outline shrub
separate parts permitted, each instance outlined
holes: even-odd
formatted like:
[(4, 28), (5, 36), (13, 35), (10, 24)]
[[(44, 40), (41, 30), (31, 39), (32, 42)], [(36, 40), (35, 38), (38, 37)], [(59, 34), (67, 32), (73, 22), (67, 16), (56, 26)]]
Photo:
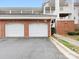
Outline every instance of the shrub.
[(68, 35), (76, 35), (76, 33), (74, 32), (68, 32)]
[(55, 28), (51, 28), (51, 34), (52, 34), (56, 33), (56, 29)]
[(79, 35), (79, 32), (68, 32), (68, 35)]

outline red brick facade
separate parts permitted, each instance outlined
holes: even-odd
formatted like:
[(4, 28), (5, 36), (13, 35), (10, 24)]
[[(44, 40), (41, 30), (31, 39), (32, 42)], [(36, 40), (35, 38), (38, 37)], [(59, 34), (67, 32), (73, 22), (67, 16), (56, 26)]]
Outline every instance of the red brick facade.
[(57, 21), (56, 25), (56, 29), (57, 33), (63, 35), (68, 33), (66, 32), (73, 32), (75, 29), (74, 21), (64, 21), (61, 20)]
[(4, 38), (5, 36), (5, 25), (11, 23), (20, 23), (24, 24), (24, 37), (27, 38), (29, 37), (29, 24), (34, 23), (44, 23), (48, 24), (48, 36), (50, 36), (50, 31), (51, 33), (50, 28), (50, 19), (47, 19), (45, 22), (43, 18), (43, 20), (38, 19), (40, 20), (34, 20), (36, 19), (32, 20), (34, 19), (28, 20), (12, 20), (8, 19), (10, 20), (5, 19), (7, 20), (0, 20), (0, 38)]

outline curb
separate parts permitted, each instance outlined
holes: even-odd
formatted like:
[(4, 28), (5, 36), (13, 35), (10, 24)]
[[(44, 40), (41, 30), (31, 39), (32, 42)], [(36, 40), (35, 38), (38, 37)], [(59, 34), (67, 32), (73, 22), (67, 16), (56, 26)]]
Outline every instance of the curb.
[(66, 47), (62, 44), (52, 37), (50, 38), (52, 39), (50, 39), (53, 44), (58, 48), (60, 52), (64, 54), (68, 59), (79, 59), (79, 54), (78, 54)]

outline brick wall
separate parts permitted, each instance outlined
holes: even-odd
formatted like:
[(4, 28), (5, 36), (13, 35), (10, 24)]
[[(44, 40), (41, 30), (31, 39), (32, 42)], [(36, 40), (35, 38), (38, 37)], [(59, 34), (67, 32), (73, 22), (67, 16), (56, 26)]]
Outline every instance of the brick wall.
[(68, 33), (66, 32), (73, 32), (75, 29), (74, 21), (63, 21), (59, 20), (61, 21), (57, 21), (56, 28), (56, 32), (59, 34), (64, 35)]
[(50, 19), (47, 19), (47, 21), (41, 20), (35, 20), (31, 19), (33, 20), (0, 20), (0, 38), (4, 38), (5, 36), (5, 25), (11, 23), (11, 24), (14, 23), (20, 23), (24, 24), (24, 37), (27, 38), (29, 37), (29, 24), (34, 23), (44, 23), (48, 24), (48, 36), (50, 36)]

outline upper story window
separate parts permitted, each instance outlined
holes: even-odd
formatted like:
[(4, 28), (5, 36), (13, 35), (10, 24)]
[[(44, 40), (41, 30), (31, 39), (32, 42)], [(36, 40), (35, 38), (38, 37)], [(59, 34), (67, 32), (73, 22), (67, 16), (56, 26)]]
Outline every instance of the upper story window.
[(60, 7), (60, 11), (63, 11), (63, 7)]
[(52, 14), (55, 10), (55, 7), (51, 7), (51, 12)]
[(45, 9), (45, 13), (50, 13), (50, 7), (46, 7)]

